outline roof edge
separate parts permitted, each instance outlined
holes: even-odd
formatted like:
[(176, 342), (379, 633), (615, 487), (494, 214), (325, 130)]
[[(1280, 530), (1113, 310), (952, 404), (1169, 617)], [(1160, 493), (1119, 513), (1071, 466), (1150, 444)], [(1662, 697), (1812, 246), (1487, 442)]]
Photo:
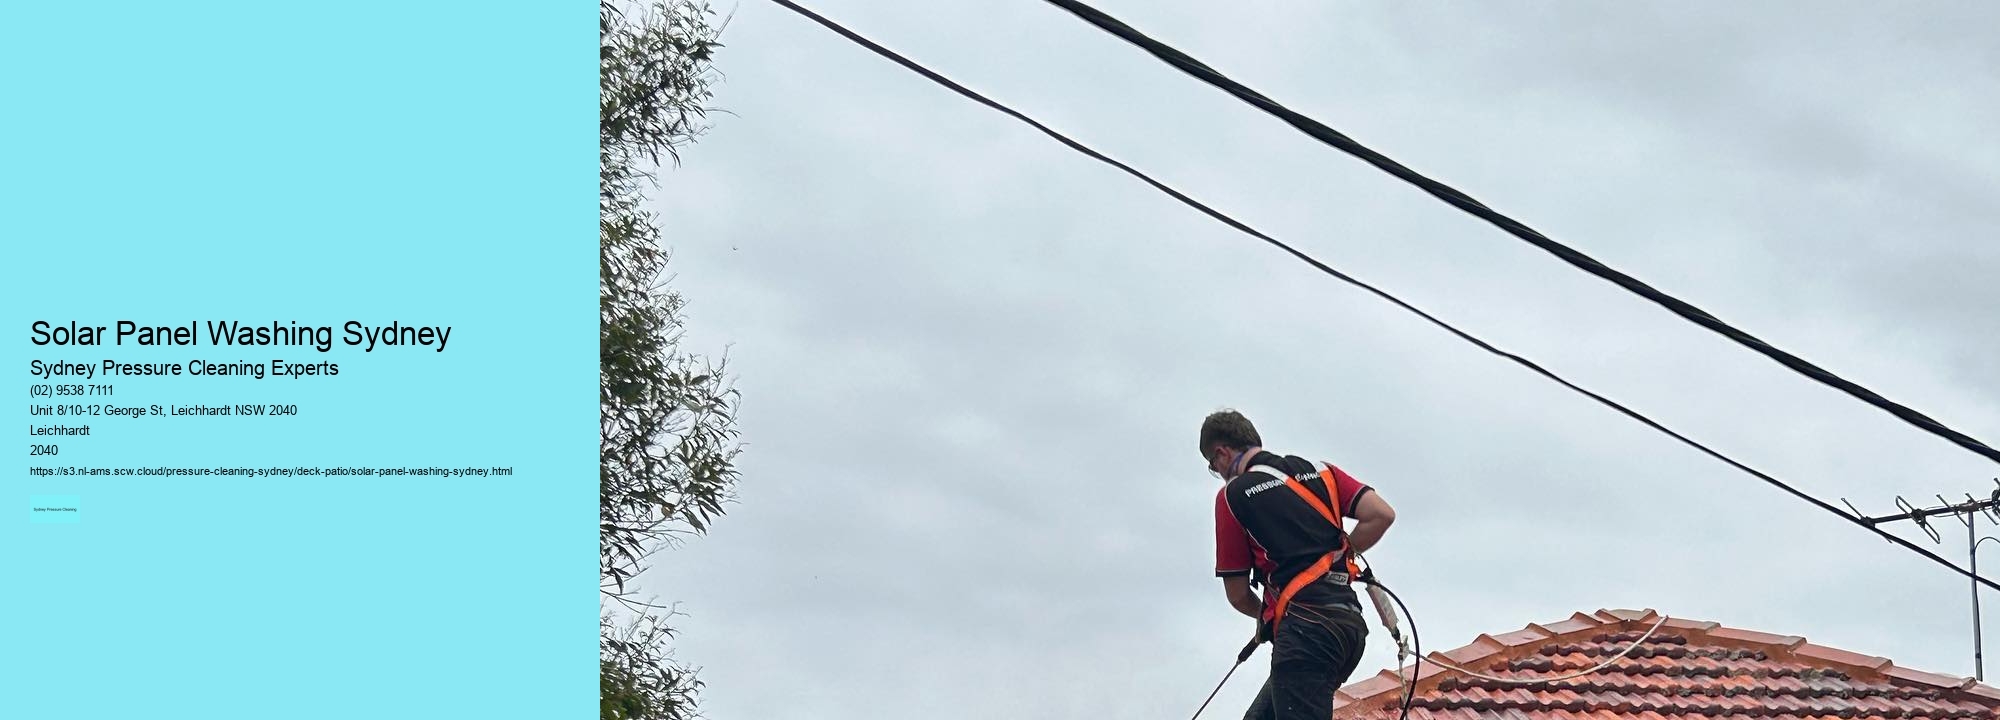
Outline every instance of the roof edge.
[[(1655, 610), (1601, 610), (1594, 614), (1574, 613), (1570, 618), (1550, 623), (1531, 623), (1523, 629), (1499, 635), (1482, 634), (1468, 645), (1451, 650), (1427, 653), (1426, 657), (1462, 666), (1471, 666), (1521, 658), (1533, 653), (1546, 642), (1612, 631), (1623, 631), (1637, 627), (1649, 627), (1661, 618)], [(1335, 709), (1361, 706), (1371, 709), (1380, 709), (1400, 701), (1405, 681), (1413, 676), (1412, 668), (1406, 666), (1401, 673), (1386, 668), (1370, 678), (1346, 685), (1336, 692)], [(1435, 691), (1443, 676), (1451, 672), (1432, 664), (1417, 662), (1414, 677), (1418, 694)], [(1669, 620), (1665, 627), (1676, 621)]]
[[(1897, 666), (1887, 658), (1861, 654), (1807, 642), (1805, 638), (1727, 627), (1715, 622), (1670, 617), (1660, 624), (1662, 632), (1673, 631), (1710, 644), (1760, 650), (1780, 658), (1817, 666), (1836, 668), (1860, 677), (1963, 693), (1969, 700), (1992, 707), (2000, 707), (2000, 690), (1977, 682), (1973, 678), (1933, 673)], [(1601, 609), (1592, 614), (1576, 613), (1563, 620), (1550, 623), (1530, 623), (1524, 629), (1498, 635), (1482, 634), (1471, 643), (1455, 649), (1428, 653), (1427, 657), (1466, 667), (1517, 659), (1532, 653), (1551, 640), (1560, 641), (1599, 633), (1642, 630), (1661, 620), (1656, 610)], [(1405, 680), (1413, 676), (1407, 665), (1401, 673), (1390, 669), (1338, 689), (1335, 699), (1335, 709), (1381, 710), (1400, 702)], [(1447, 671), (1429, 663), (1418, 663), (1422, 671), (1413, 675), (1418, 694), (1435, 692)]]

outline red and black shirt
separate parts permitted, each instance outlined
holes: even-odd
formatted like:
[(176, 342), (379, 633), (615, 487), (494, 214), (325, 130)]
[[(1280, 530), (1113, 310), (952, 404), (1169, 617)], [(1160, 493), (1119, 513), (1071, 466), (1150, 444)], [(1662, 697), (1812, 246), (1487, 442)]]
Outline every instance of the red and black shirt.
[[(1343, 529), (1332, 528), (1323, 516), (1287, 487), (1284, 479), (1261, 471), (1244, 473), (1224, 484), (1216, 497), (1217, 576), (1251, 575), (1268, 587), (1284, 587), (1293, 577), (1345, 542)], [(1370, 488), (1334, 467), (1334, 488), (1329, 488), (1319, 473), (1320, 466), (1303, 458), (1260, 451), (1249, 460), (1248, 467), (1265, 466), (1289, 473), (1320, 498), (1331, 500), (1343, 519), (1352, 517), (1357, 502)]]

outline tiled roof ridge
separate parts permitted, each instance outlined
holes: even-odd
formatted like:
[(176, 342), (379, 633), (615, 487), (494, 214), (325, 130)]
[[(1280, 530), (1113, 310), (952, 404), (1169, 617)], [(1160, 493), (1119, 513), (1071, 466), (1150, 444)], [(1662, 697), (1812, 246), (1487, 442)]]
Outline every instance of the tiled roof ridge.
[[(1756, 653), (1774, 661), (1789, 661), (1867, 681), (1878, 681), (1898, 686), (1930, 688), (1948, 693), (1953, 699), (1972, 702), (1991, 709), (2000, 709), (2000, 690), (1968, 678), (1925, 672), (1897, 666), (1886, 658), (1863, 655), (1807, 642), (1806, 638), (1725, 627), (1719, 623), (1669, 617), (1651, 639), (1627, 658), (1642, 655), (1654, 643), (1729, 648)], [(1607, 658), (1625, 647), (1661, 618), (1655, 610), (1600, 610), (1592, 614), (1578, 613), (1555, 623), (1532, 623), (1521, 630), (1497, 635), (1481, 634), (1470, 645), (1426, 656), (1485, 673), (1506, 676), (1526, 661), (1535, 666), (1549, 660), (1542, 649), (1558, 642), (1578, 646), (1576, 655)], [(1413, 673), (1407, 665), (1401, 675), (1387, 668), (1376, 675), (1341, 688), (1336, 695), (1336, 708), (1371, 711), (1393, 706), (1401, 699), (1402, 679)], [(1448, 678), (1456, 686), (1490, 684), (1425, 662), (1416, 669), (1417, 695), (1436, 692)], [(1564, 673), (1584, 668), (1550, 666), (1555, 672)], [(1631, 673), (1606, 669), (1618, 676)], [(1590, 680), (1592, 675), (1571, 682)], [(1617, 647), (1605, 652), (1602, 646)]]

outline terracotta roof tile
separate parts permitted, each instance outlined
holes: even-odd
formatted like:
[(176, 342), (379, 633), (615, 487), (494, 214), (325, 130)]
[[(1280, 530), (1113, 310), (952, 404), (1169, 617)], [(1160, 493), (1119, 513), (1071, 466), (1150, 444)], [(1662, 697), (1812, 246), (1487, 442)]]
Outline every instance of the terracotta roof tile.
[(1967, 690), (1968, 694), (1975, 696), (1983, 700), (1993, 703), (2000, 703), (2000, 689), (1975, 683)]
[(1596, 614), (1610, 622), (1639, 620), (1652, 621), (1657, 619), (1657, 614), (1649, 609), (1644, 611), (1628, 610), (1601, 610)]
[(1496, 642), (1505, 647), (1514, 647), (1538, 642), (1553, 636), (1536, 630), (1532, 625), (1525, 629), (1497, 636), (1481, 636), (1490, 637)]
[(1857, 665), (1880, 671), (1886, 669), (1892, 664), (1889, 659), (1875, 656), (1868, 656), (1837, 649), (1811, 644), (1804, 644), (1794, 650), (1795, 654), (1800, 657), (1845, 665)]
[(1401, 686), (1395, 673), (1386, 670), (1366, 680), (1343, 687), (1336, 695), (1336, 702), (1368, 697), (1398, 690)]
[(1968, 678), (1945, 675), (1920, 671), (1907, 668), (1891, 667), (1885, 671), (1885, 675), (1893, 679), (1915, 684), (1926, 685), (1932, 687), (1958, 689), (1967, 687), (1975, 683)]
[[(1412, 717), (1421, 720), (1872, 720), (2000, 720), (2000, 690), (1963, 678), (1896, 667), (1887, 659), (1807, 643), (1803, 638), (1726, 627), (1710, 622), (1670, 619), (1652, 636), (1600, 672), (1568, 680), (1551, 679), (1603, 664), (1639, 638), (1660, 617), (1652, 610), (1601, 610), (1498, 635), (1483, 635), (1466, 647), (1430, 655), (1506, 681), (1502, 682), (1468, 676), (1427, 663), (1417, 675)], [(1337, 696), (1338, 716), (1375, 720), (1395, 720), (1403, 686), (1397, 673), (1386, 671), (1343, 688)]]
[(1589, 628), (1598, 627), (1602, 624), (1592, 619), (1579, 615), (1579, 616), (1564, 620), (1560, 622), (1544, 625), (1534, 625), (1530, 627), (1539, 627), (1553, 635), (1558, 635)]
[(1491, 656), (1504, 647), (1487, 636), (1483, 635), (1472, 644), (1443, 653), (1444, 657), (1455, 664), (1464, 665), (1477, 662), (1482, 659)]

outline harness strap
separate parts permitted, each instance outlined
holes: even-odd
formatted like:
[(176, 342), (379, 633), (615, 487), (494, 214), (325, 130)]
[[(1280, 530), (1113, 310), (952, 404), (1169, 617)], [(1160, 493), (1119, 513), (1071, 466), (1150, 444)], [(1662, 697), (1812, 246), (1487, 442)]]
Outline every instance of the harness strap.
[[(1287, 486), (1334, 527), (1340, 536), (1340, 545), (1317, 560), (1310, 566), (1293, 577), (1279, 593), (1274, 604), (1268, 630), (1274, 638), (1277, 624), (1281, 621), (1293, 597), (1309, 585), (1323, 578), (1332, 571), (1336, 557), (1345, 557), (1346, 578), (1352, 579), (1359, 576), (1359, 566), (1347, 552), (1349, 546), (1341, 516), (1337, 509), (1332, 508), (1310, 489), (1289, 473), (1267, 466), (1251, 466), (1250, 471), (1261, 471), (1283, 479)], [(1332, 497), (1337, 498), (1336, 481), (1331, 465), (1322, 464), (1319, 474)]]

